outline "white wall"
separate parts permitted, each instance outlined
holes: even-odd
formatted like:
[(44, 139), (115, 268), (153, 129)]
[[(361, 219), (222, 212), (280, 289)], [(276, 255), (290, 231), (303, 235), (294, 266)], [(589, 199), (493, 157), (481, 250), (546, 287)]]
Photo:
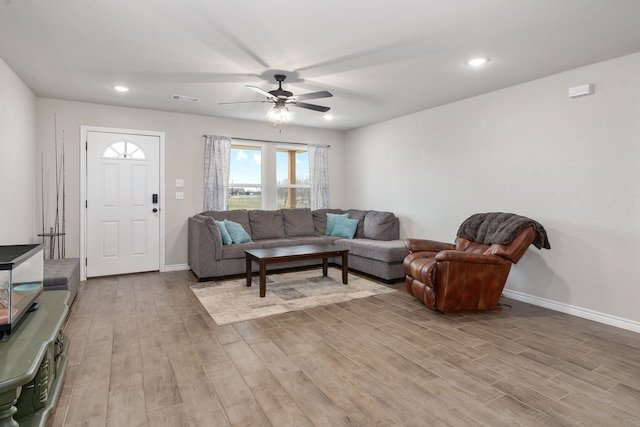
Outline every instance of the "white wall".
[[(351, 162), (346, 176), (347, 192), (354, 207), (394, 211), (401, 218), (402, 235), (453, 242), (458, 227), (465, 218), (476, 212), (505, 211), (528, 216), (542, 223), (547, 230), (552, 247), (550, 251), (531, 248), (511, 273), (506, 287), (515, 295), (593, 316), (604, 315), (610, 324), (622, 319), (622, 326), (640, 331), (640, 281), (636, 263), (640, 260), (640, 53), (596, 64), (367, 127), (347, 133), (345, 157)], [(595, 95), (569, 99), (567, 88), (585, 83), (595, 83)]]
[(37, 235), (39, 230), (35, 221), (41, 216), (36, 213), (36, 202), (37, 196), (36, 181), (39, 163), (37, 158), (35, 124), (36, 110), (36, 97), (0, 57), (0, 222), (0, 245), (35, 243), (40, 241)]
[[(165, 132), (166, 158), (166, 217), (165, 264), (169, 266), (184, 266), (187, 262), (187, 218), (203, 210), (204, 134), (227, 135), (237, 137), (295, 142), (330, 144), (330, 193), (332, 206), (342, 207), (345, 199), (342, 185), (344, 166), (344, 132), (339, 132), (292, 126), (285, 126), (279, 134), (269, 123), (238, 120), (119, 107), (43, 98), (37, 99), (37, 137), (39, 149), (44, 151), (49, 167), (54, 172), (54, 115), (57, 123), (59, 151), (64, 138), (66, 170), (66, 248), (67, 256), (79, 256), (80, 218), (80, 129), (81, 125), (90, 126)], [(184, 187), (178, 190), (175, 186), (176, 177), (184, 179)], [(175, 200), (176, 190), (185, 192), (185, 200)], [(48, 212), (55, 210), (55, 198), (48, 203)], [(53, 196), (55, 190), (51, 181), (49, 193)], [(53, 213), (48, 213), (49, 223), (53, 221)]]

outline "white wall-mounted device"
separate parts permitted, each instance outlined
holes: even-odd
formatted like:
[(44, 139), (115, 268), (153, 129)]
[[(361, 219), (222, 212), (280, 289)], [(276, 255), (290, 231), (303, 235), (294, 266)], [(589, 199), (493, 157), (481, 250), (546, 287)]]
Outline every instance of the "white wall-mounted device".
[(576, 86), (569, 88), (568, 93), (568, 97), (573, 98), (583, 96), (590, 95), (594, 93), (594, 85), (592, 84), (581, 84), (583, 85)]

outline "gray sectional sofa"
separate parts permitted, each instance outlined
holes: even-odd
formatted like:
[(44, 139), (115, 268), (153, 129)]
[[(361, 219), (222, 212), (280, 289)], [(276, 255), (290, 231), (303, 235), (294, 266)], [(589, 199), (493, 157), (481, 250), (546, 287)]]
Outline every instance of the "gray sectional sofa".
[[(199, 281), (208, 280), (246, 273), (245, 250), (250, 249), (315, 244), (332, 244), (349, 250), (349, 268), (378, 278), (384, 282), (390, 283), (404, 279), (402, 263), (408, 252), (404, 240), (399, 240), (399, 220), (393, 213), (377, 211), (329, 209), (313, 210), (303, 208), (268, 211), (264, 210), (248, 210), (206, 211), (188, 218), (188, 265)], [(345, 238), (325, 235), (327, 222), (327, 214), (348, 214), (348, 218), (357, 220), (357, 228), (353, 238)], [(225, 220), (241, 224), (251, 238), (251, 242), (224, 244), (217, 222)], [(281, 269), (305, 266), (320, 265), (321, 259), (273, 265), (273, 269)], [(329, 261), (341, 266), (341, 257), (337, 257)], [(259, 269), (255, 262), (252, 268), (254, 272)]]

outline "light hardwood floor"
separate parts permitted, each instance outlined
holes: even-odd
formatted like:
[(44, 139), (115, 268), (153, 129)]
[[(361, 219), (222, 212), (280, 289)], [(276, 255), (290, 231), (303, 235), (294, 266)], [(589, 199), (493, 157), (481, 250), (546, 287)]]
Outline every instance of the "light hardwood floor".
[(497, 312), (445, 316), (429, 311), (405, 291), (403, 283), (395, 285), (398, 292), (220, 327), (213, 322), (188, 287), (195, 283), (189, 271), (132, 275), (88, 280), (81, 290), (65, 330), (70, 339), (69, 364), (62, 393), (47, 426), (493, 426), (640, 426), (640, 335), (512, 300), (503, 301), (513, 306)]

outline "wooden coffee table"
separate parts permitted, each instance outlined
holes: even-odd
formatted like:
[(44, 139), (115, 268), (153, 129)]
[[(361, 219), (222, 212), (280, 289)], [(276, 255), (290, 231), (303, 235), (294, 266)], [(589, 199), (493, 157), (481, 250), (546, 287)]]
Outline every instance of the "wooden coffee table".
[(338, 256), (342, 256), (342, 278), (343, 284), (348, 284), (348, 250), (332, 245), (301, 245), (296, 246), (262, 249), (251, 249), (245, 251), (246, 257), (246, 283), (247, 287), (251, 286), (252, 279), (251, 262), (256, 261), (260, 267), (259, 271), (260, 283), (260, 297), (265, 297), (266, 289), (266, 268), (268, 264), (323, 258), (323, 276), (327, 276), (328, 272), (328, 258)]

